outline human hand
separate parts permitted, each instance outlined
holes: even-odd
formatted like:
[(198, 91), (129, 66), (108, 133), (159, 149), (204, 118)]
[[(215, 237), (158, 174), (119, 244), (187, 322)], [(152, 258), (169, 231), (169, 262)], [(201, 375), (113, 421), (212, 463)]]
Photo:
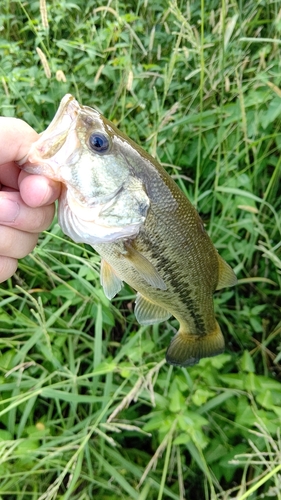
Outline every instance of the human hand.
[(13, 275), (17, 268), (17, 259), (22, 258), (32, 251), (38, 240), (39, 233), (44, 230), (51, 224), (55, 211), (54, 201), (60, 196), (60, 184), (56, 182), (39, 175), (30, 175), (22, 171), (15, 162), (19, 161), (27, 154), (32, 143), (37, 140), (38, 134), (26, 123), (20, 119), (0, 117), (0, 238), (0, 283), (6, 280)]

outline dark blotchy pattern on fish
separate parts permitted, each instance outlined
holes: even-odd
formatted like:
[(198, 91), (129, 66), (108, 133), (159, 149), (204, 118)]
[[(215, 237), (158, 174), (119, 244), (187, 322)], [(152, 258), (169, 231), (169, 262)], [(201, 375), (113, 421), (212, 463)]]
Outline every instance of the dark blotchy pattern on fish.
[(165, 283), (169, 283), (171, 288), (178, 298), (178, 302), (185, 305), (195, 323), (196, 331), (200, 332), (200, 335), (206, 335), (207, 333), (202, 316), (192, 296), (192, 291), (190, 285), (181, 281), (181, 274), (178, 266), (175, 270), (173, 264), (172, 266), (171, 260), (163, 255), (163, 246), (162, 246), (154, 240), (152, 245), (150, 240), (146, 235), (144, 230), (141, 234), (142, 243), (151, 250), (151, 257), (152, 262), (157, 261), (157, 269), (161, 270), (161, 274), (165, 277)]

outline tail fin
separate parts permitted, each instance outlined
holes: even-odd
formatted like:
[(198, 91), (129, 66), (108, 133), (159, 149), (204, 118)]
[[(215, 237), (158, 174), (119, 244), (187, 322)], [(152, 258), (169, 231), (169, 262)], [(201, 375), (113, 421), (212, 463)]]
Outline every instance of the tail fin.
[(201, 358), (214, 356), (224, 352), (224, 338), (217, 322), (215, 330), (208, 334), (203, 336), (196, 335), (179, 330), (179, 331), (172, 340), (167, 350), (166, 357), (167, 362), (173, 365), (184, 366), (191, 366), (198, 363)]

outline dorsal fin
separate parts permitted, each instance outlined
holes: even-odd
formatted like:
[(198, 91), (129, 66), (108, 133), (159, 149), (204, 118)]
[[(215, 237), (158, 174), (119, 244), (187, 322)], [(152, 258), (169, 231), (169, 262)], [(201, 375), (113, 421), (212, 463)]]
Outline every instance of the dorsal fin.
[(156, 323), (164, 321), (168, 319), (172, 315), (168, 311), (147, 299), (139, 293), (137, 293), (134, 312), (137, 320), (141, 325), (147, 325)]
[(101, 260), (100, 281), (102, 286), (105, 294), (107, 298), (111, 300), (121, 289), (123, 285), (123, 283), (121, 279), (116, 275), (112, 267), (103, 259)]
[(237, 283), (237, 278), (234, 272), (230, 266), (226, 263), (222, 257), (218, 254), (219, 274), (219, 278), (216, 290), (219, 290), (226, 287), (233, 286)]

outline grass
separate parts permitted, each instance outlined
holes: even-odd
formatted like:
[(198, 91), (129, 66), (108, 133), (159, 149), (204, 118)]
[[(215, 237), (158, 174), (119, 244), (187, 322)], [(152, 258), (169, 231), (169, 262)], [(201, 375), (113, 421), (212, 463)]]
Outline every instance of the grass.
[(139, 327), (133, 315), (134, 292), (127, 287), (110, 303), (105, 297), (99, 284), (99, 259), (90, 247), (75, 244), (63, 236), (56, 222), (42, 236), (34, 253), (21, 261), (16, 275), (0, 287), (0, 388), (0, 500), (128, 499), (149, 500), (222, 500), (272, 498), (280, 499), (281, 421), (280, 349), (281, 219), (280, 165), (281, 133), (280, 2), (222, 1), (128, 1), (26, 2), (6, 0), (1, 9), (1, 114), (23, 118), (40, 133), (49, 124), (64, 93), (72, 92), (81, 103), (97, 107), (133, 139), (158, 158), (197, 207), (219, 252), (234, 268), (239, 279), (237, 287), (216, 293), (216, 313), (226, 339), (226, 353), (188, 369), (173, 368), (164, 363), (164, 353), (177, 324), (175, 320), (151, 327)]

